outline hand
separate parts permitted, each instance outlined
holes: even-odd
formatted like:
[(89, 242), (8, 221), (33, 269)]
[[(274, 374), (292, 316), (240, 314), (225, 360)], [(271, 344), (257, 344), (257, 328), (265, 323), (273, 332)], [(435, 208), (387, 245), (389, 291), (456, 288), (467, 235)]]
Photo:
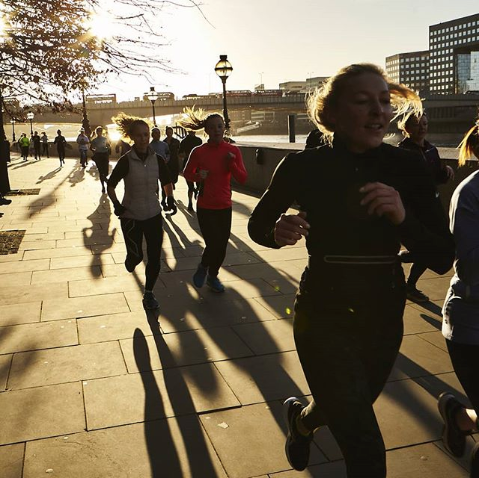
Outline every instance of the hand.
[(307, 237), (310, 224), (305, 220), (306, 216), (306, 212), (301, 212), (296, 215), (290, 215), (282, 214), (280, 218), (276, 223), (274, 230), (274, 241), (281, 247), (287, 245), (295, 245), (303, 236)]
[(113, 202), (114, 208), (114, 214), (119, 217), (126, 212), (126, 208), (117, 200)]
[(452, 167), (447, 165), (446, 166), (448, 180), (454, 180), (455, 174), (455, 173)]
[(209, 171), (207, 170), (199, 170), (198, 175), (199, 173), (200, 178), (204, 180), (205, 179), (207, 178)]
[(399, 192), (392, 187), (379, 182), (369, 183), (359, 189), (360, 193), (366, 194), (360, 203), (363, 206), (367, 206), (369, 216), (374, 214), (380, 217), (385, 216), (392, 224), (397, 225), (401, 224), (404, 220), (406, 214)]
[(230, 152), (228, 152), (226, 156), (227, 159), (229, 160), (233, 160), (237, 157), (236, 156), (234, 153)]
[(177, 213), (177, 209), (176, 202), (173, 196), (168, 196), (167, 199), (167, 209), (170, 213), (170, 216), (174, 215)]

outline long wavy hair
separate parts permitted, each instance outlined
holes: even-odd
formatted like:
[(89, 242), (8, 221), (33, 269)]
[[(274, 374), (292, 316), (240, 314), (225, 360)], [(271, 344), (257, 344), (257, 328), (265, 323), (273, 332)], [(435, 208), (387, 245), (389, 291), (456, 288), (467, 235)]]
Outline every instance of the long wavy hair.
[(387, 84), (390, 94), (394, 115), (394, 119), (410, 111), (418, 117), (422, 115), (422, 104), (421, 100), (417, 94), (404, 85), (392, 82), (381, 68), (373, 64), (365, 63), (353, 64), (343, 68), (335, 75), (331, 77), (320, 87), (310, 94), (307, 100), (308, 113), (310, 118), (324, 135), (325, 142), (331, 144), (334, 136), (334, 126), (329, 119), (330, 115), (329, 113), (337, 107), (338, 101), (344, 90), (346, 82), (350, 79), (365, 73), (371, 73), (380, 76)]
[(146, 126), (150, 129), (150, 124), (145, 120), (141, 118), (133, 116), (128, 115), (123, 112), (112, 118), (113, 122), (117, 125), (119, 131), (122, 136), (132, 139), (132, 135), (138, 126)]
[(204, 110), (200, 108), (191, 107), (193, 108), (186, 107), (183, 112), (186, 117), (177, 122), (187, 130), (197, 131), (205, 129), (207, 124), (210, 119), (218, 117), (224, 121), (223, 116), (217, 112), (213, 113), (208, 113)]
[(466, 164), (466, 161), (474, 156), (479, 160), (477, 152), (479, 148), (479, 118), (475, 124), (465, 135), (458, 147), (459, 149), (459, 154), (458, 165), (462, 166)]

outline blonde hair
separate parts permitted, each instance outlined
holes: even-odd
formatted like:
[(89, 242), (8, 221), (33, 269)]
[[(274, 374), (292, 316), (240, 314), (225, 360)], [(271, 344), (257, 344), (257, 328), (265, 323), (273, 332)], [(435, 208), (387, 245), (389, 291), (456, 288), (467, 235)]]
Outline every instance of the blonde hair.
[(141, 125), (150, 128), (150, 124), (142, 118), (131, 116), (121, 112), (116, 116), (112, 118), (113, 122), (117, 125), (119, 131), (122, 136), (132, 139), (131, 137), (135, 130), (137, 126)]
[(478, 159), (477, 155), (474, 150), (479, 147), (479, 120), (477, 120), (475, 125), (468, 131), (462, 140), (458, 147), (459, 151), (458, 165), (461, 166), (465, 165), (467, 160), (474, 156)]
[(224, 122), (222, 115), (218, 113), (208, 113), (204, 110), (200, 108), (196, 108), (196, 110), (194, 106), (192, 108), (186, 107), (182, 112), (187, 116), (179, 121), (178, 120), (179, 125), (183, 127), (188, 130), (197, 131), (204, 129), (210, 119), (217, 117), (221, 118)]
[(418, 116), (422, 116), (422, 102), (417, 94), (404, 85), (393, 83), (381, 68), (373, 64), (365, 63), (360, 64), (353, 64), (343, 68), (335, 75), (331, 77), (320, 87), (313, 92), (307, 99), (307, 107), (309, 116), (324, 135), (324, 141), (331, 144), (334, 136), (334, 126), (329, 119), (329, 113), (336, 108), (338, 101), (344, 90), (344, 87), (347, 80), (365, 73), (371, 73), (380, 76), (386, 83), (390, 92), (391, 102), (395, 116), (394, 119), (410, 110), (413, 113)]

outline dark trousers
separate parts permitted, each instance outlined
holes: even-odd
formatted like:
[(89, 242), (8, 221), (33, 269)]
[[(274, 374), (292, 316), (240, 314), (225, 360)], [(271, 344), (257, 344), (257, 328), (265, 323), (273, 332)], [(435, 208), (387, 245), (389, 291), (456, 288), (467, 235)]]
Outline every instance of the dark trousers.
[(35, 159), (40, 159), (41, 157), (41, 147), (39, 143), (38, 145), (34, 145), (34, 153)]
[(58, 157), (60, 161), (60, 162), (64, 161), (65, 157), (65, 150), (62, 146), (62, 148), (57, 147)]
[(109, 171), (109, 154), (107, 153), (95, 153), (92, 158), (96, 165), (99, 173), (99, 177), (101, 182), (106, 182)]
[(348, 478), (386, 478), (385, 446), (372, 405), (381, 392), (393, 367), (402, 341), (403, 329), (402, 319), (405, 303), (405, 290), (403, 276), (392, 288), (390, 277), (381, 278), (368, 285), (369, 277), (358, 277), (357, 288), (342, 289), (340, 283), (335, 287), (327, 287), (327, 283), (334, 283), (330, 275), (323, 285), (301, 291), (295, 300), (294, 334), (298, 354), (314, 400), (303, 410), (302, 421), (310, 431), (327, 424), (345, 457)]
[[(476, 413), (479, 415), (479, 369), (478, 365), (479, 353), (479, 345), (463, 344), (457, 343), (446, 339), (447, 346), (453, 366), (455, 372), (460, 382)], [(475, 426), (479, 426), (478, 422)]]
[(126, 218), (120, 218), (121, 226), (124, 236), (127, 253), (127, 257), (125, 263), (130, 271), (143, 260), (143, 237), (145, 238), (147, 249), (147, 256), (146, 275), (145, 290), (151, 291), (157, 281), (161, 267), (161, 250), (163, 237), (162, 216), (159, 214), (152, 218), (142, 221)]
[(29, 146), (21, 146), (21, 154), (23, 159), (27, 159), (29, 150)]
[(87, 150), (81, 149), (79, 149), (80, 161), (80, 162), (82, 166), (86, 166), (88, 162), (87, 155)]
[(225, 256), (231, 229), (232, 213), (232, 208), (222, 209), (217, 210), (201, 208), (197, 207), (197, 216), (200, 228), (205, 244), (205, 248), (202, 256), (201, 263), (204, 267), (208, 267), (208, 275), (212, 277), (216, 277), (224, 260)]
[(49, 147), (48, 143), (42, 142), (42, 154), (47, 156), (48, 159), (49, 157)]

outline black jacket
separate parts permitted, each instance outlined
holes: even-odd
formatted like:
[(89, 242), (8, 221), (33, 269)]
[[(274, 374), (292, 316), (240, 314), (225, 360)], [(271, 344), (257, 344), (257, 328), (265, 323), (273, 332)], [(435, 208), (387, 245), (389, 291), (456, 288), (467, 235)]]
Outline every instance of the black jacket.
[[(248, 227), (251, 238), (257, 243), (274, 248), (278, 248), (273, 236), (274, 223), (295, 201), (306, 214), (311, 227), (306, 243), (311, 262), (321, 265), (326, 256), (396, 256), (402, 243), (409, 251), (420, 253), (428, 267), (439, 274), (447, 272), (452, 265), (454, 258), (454, 244), (446, 216), (435, 196), (435, 185), (419, 156), (408, 151), (385, 144), (364, 154), (356, 155), (349, 152), (336, 140), (333, 147), (325, 146), (287, 155), (277, 167), (269, 187), (252, 213)], [(399, 192), (406, 210), (406, 218), (400, 226), (392, 225), (387, 219), (368, 215), (365, 207), (359, 204), (362, 196), (358, 189), (366, 183), (376, 181), (392, 186)]]

